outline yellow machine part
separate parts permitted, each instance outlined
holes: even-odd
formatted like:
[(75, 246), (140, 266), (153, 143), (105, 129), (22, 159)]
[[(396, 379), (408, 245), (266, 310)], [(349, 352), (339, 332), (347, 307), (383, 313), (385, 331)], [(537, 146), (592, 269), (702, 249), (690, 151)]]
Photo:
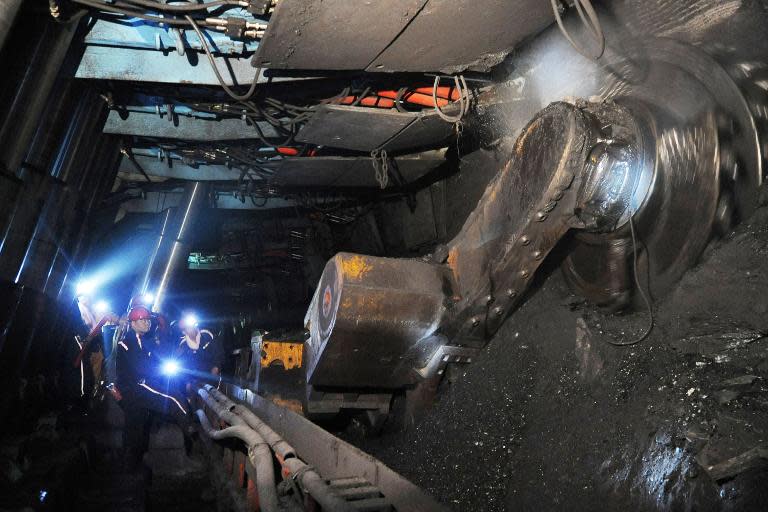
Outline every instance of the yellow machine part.
[(290, 342), (265, 340), (262, 342), (261, 357), (261, 367), (264, 368), (271, 366), (275, 361), (279, 361), (286, 370), (302, 367), (303, 344)]

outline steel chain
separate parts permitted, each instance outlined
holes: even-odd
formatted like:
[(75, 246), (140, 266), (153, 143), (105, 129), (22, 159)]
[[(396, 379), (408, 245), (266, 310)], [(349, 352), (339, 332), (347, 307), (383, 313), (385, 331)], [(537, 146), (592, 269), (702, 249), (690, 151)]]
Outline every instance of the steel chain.
[(388, 186), (389, 176), (389, 158), (386, 149), (374, 149), (371, 153), (372, 163), (375, 173), (376, 180), (382, 190)]

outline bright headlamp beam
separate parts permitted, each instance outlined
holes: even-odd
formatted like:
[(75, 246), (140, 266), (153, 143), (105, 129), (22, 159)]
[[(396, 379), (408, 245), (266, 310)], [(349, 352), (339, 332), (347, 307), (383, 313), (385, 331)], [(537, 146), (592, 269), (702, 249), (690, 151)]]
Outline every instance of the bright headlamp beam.
[(110, 306), (107, 302), (102, 300), (102, 301), (97, 302), (94, 307), (94, 309), (96, 312), (101, 314), (106, 313), (110, 310)]
[(178, 361), (171, 359), (164, 361), (161, 367), (161, 372), (165, 375), (170, 377), (175, 375), (179, 373), (180, 369), (181, 369)]
[(85, 279), (78, 282), (76, 286), (76, 292), (77, 296), (90, 295), (96, 290), (96, 284), (93, 280)]
[(187, 328), (194, 327), (198, 325), (198, 320), (196, 316), (191, 314), (185, 316), (182, 321), (182, 326), (183, 328)]

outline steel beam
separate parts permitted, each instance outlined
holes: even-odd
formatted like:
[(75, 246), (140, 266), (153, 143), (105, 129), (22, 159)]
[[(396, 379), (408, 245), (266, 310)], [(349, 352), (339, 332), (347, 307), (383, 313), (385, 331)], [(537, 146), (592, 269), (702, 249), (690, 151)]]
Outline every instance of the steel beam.
[[(136, 161), (150, 177), (158, 177), (160, 182), (164, 179), (179, 179), (201, 181), (229, 181), (238, 179), (241, 171), (221, 165), (202, 165), (195, 167), (184, 164), (178, 160), (165, 158), (161, 162), (158, 158), (141, 155), (134, 155)], [(136, 169), (130, 161), (127, 156), (123, 156), (119, 166), (119, 172), (121, 176), (144, 182), (144, 178), (136, 174)]]
[[(181, 203), (182, 189), (166, 192), (147, 192), (143, 198), (130, 199), (122, 204), (122, 210), (126, 213), (158, 213), (169, 207), (176, 207)], [(266, 210), (284, 208), (293, 208), (299, 205), (294, 201), (281, 198), (269, 198), (262, 205), (262, 199), (255, 203), (246, 198), (245, 202), (241, 202), (240, 199), (231, 194), (220, 194), (214, 194), (213, 207), (217, 209), (230, 210)]]
[[(183, 55), (186, 49), (203, 50), (200, 40), (195, 32), (191, 30), (186, 31), (152, 25), (138, 21), (128, 24), (116, 23), (97, 18), (90, 26), (89, 30), (84, 39), (86, 45), (97, 46), (118, 47), (164, 51), (170, 50)], [(206, 37), (213, 52), (217, 54), (240, 55), (246, 52), (254, 52), (260, 44), (253, 39), (246, 42), (231, 39), (221, 32), (214, 31), (201, 28)]]
[[(375, 178), (373, 165), (371, 157), (296, 157), (274, 160), (263, 165), (275, 171), (274, 184), (285, 186), (352, 188), (370, 188), (379, 186)], [(180, 159), (166, 156), (162, 160), (155, 156), (143, 155), (137, 149), (134, 153), (135, 160), (148, 175), (166, 179), (170, 178), (205, 181), (229, 181), (239, 179), (240, 170), (221, 165), (204, 164), (194, 167), (183, 163)], [(439, 166), (445, 161), (445, 149), (401, 156), (394, 159), (398, 167), (400, 176), (406, 184), (413, 182)], [(128, 159), (124, 157), (120, 166), (120, 171), (126, 177), (136, 181), (145, 181), (138, 174)]]
[[(209, 85), (220, 85), (205, 55), (195, 52), (189, 52), (182, 56), (175, 52), (164, 52), (152, 50), (95, 46), (88, 46), (85, 50), (76, 74), (77, 78), (96, 79), (106, 79), (122, 81)], [(250, 85), (258, 71), (251, 66), (249, 58), (220, 57), (216, 56), (215, 61), (219, 70), (227, 85), (233, 85), (233, 75), (238, 85)], [(294, 80), (294, 78), (266, 78), (263, 72), (259, 76), (259, 83), (265, 83), (284, 80)]]
[[(184, 140), (201, 141), (248, 140), (257, 138), (255, 128), (240, 119), (207, 120), (182, 116), (176, 116), (171, 123), (167, 115), (161, 116), (156, 113), (140, 112), (131, 112), (123, 119), (118, 111), (110, 111), (104, 129), (105, 133)], [(275, 138), (279, 137), (273, 126), (265, 122), (257, 122), (266, 138)]]

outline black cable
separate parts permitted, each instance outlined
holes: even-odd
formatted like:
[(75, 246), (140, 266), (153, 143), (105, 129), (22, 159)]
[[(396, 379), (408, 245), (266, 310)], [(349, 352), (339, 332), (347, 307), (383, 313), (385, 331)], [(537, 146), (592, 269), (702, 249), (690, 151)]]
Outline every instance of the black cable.
[(109, 13), (123, 15), (137, 18), (157, 23), (163, 23), (167, 25), (182, 26), (186, 26), (190, 25), (187, 21), (176, 18), (167, 18), (148, 15), (141, 12), (119, 7), (119, 5), (126, 5), (121, 3), (111, 4), (106, 4), (90, 0), (72, 0), (76, 3)]
[(293, 140), (295, 136), (295, 132), (291, 131), (288, 137), (283, 142), (276, 144), (269, 142), (258, 123), (259, 122), (253, 122), (253, 126), (255, 127), (259, 140), (265, 145), (269, 147), (275, 148), (279, 146), (283, 146), (290, 145)]
[(320, 101), (320, 104), (330, 104), (335, 103), (340, 100), (350, 95), (351, 88), (348, 86), (341, 91), (341, 93), (331, 98), (323, 99), (325, 100)]
[(312, 107), (304, 107), (283, 102), (280, 101), (273, 98), (265, 98), (265, 103), (269, 104), (277, 108), (282, 109), (288, 111), (297, 111), (294, 113), (313, 112), (316, 110)]
[(440, 107), (438, 101), (437, 91), (441, 77), (437, 75), (434, 80), (432, 92), (432, 97), (434, 104), (434, 110), (442, 120), (451, 123), (459, 123), (463, 118), (465, 114), (469, 111), (470, 101), (469, 90), (465, 79), (463, 75), (453, 76), (455, 87), (459, 94), (459, 113), (454, 116), (450, 116), (444, 113)]
[(369, 94), (371, 90), (371, 86), (368, 86), (358, 96), (353, 102), (350, 106), (359, 106), (360, 103), (363, 99), (365, 97)]
[(146, 172), (140, 165), (135, 158), (134, 154), (130, 148), (122, 148), (121, 152), (126, 156), (131, 163), (143, 176), (147, 182), (152, 183), (152, 180)]
[(403, 96), (407, 91), (407, 87), (401, 87), (398, 91), (395, 100), (395, 106), (398, 111), (404, 113), (409, 112), (403, 104)]
[(637, 251), (637, 243), (633, 219), (634, 213), (629, 216), (629, 221), (633, 247), (633, 264), (634, 280), (638, 290), (647, 308), (649, 321), (648, 325), (644, 333), (636, 339), (628, 342), (615, 342), (609, 339), (604, 340), (608, 343), (614, 346), (622, 347), (635, 345), (645, 340), (650, 335), (655, 323), (653, 311), (651, 303), (642, 286), (639, 279), (637, 263), (638, 262)]
[(193, 3), (181, 5), (166, 4), (150, 0), (122, 0), (125, 2), (138, 5), (160, 11), (179, 12), (187, 12), (205, 10), (214, 7), (229, 5), (237, 6), (239, 3), (228, 0), (217, 0), (206, 3)]
[(201, 41), (201, 43), (209, 62), (221, 86), (227, 93), (231, 97), (235, 100), (240, 102), (245, 101), (251, 98), (255, 92), (262, 69), (263, 68), (258, 67), (252, 83), (248, 91), (245, 95), (238, 95), (226, 85), (217, 67), (213, 56), (211, 52), (206, 39), (195, 20), (188, 15), (184, 15), (185, 19), (189, 22)]
[(263, 201), (261, 204), (257, 204), (255, 200), (255, 196), (252, 194), (253, 195), (249, 195), (252, 205), (258, 208), (263, 207), (268, 203), (269, 197), (267, 196), (262, 196)]

